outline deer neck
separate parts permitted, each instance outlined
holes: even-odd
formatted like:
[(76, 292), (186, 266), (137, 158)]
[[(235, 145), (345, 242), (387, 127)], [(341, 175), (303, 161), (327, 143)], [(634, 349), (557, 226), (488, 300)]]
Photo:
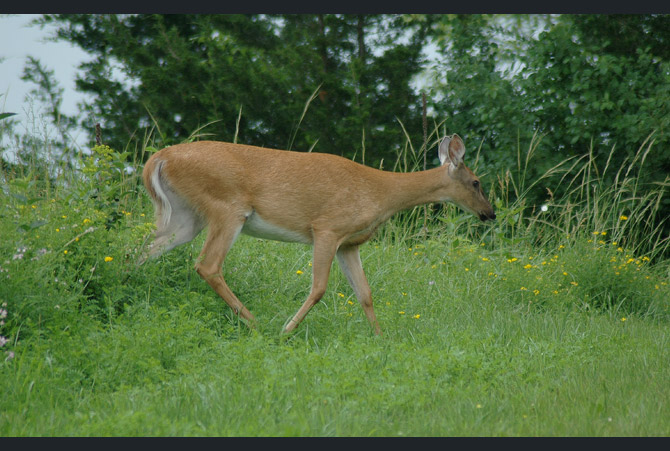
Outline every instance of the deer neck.
[(440, 167), (424, 171), (405, 173), (395, 173), (387, 172), (385, 173), (383, 186), (385, 191), (383, 198), (383, 202), (389, 211), (393, 214), (399, 211), (423, 204), (448, 200), (447, 192), (449, 183), (448, 166), (440, 166)]

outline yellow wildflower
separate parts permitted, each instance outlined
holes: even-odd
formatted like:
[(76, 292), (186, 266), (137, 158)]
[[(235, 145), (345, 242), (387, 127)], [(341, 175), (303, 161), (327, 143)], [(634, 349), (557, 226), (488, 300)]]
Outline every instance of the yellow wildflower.
[(114, 258), (110, 256), (106, 256), (104, 259), (105, 262), (111, 262), (113, 259)]
[(299, 275), (303, 274), (303, 271), (299, 270), (298, 271), (297, 269), (296, 274)]

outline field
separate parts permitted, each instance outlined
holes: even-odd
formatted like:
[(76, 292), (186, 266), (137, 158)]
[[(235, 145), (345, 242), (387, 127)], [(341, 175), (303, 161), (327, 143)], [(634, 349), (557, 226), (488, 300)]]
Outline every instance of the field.
[(139, 267), (134, 262), (152, 229), (153, 209), (134, 172), (125, 171), (125, 156), (99, 145), (73, 168), (34, 164), (3, 172), (0, 221), (0, 337), (0, 436), (670, 436), (670, 295), (667, 238), (650, 220), (667, 186), (642, 191), (635, 176), (647, 149), (641, 149), (625, 168), (612, 168), (614, 182), (587, 170), (595, 163), (587, 157), (553, 170), (570, 189), (538, 210), (525, 204), (525, 194), (543, 179), (524, 184), (522, 162), (515, 173), (484, 179), (499, 216), (494, 224), (483, 224), (452, 207), (433, 213), (427, 232), (422, 230), (423, 208), (395, 216), (361, 251), (383, 336), (375, 336), (342, 273), (335, 264), (326, 295), (291, 336), (280, 336), (281, 328), (301, 305), (310, 287), (310, 247), (241, 237), (223, 264), (227, 282), (258, 320), (258, 330), (248, 330), (192, 269), (204, 237)]

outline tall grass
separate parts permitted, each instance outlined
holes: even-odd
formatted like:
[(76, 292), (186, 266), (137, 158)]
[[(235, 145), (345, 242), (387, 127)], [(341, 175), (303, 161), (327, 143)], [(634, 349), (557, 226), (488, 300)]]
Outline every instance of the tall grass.
[[(598, 166), (592, 147), (587, 154), (562, 161), (528, 184), (526, 174), (538, 143), (534, 138), (524, 159), (519, 158), (516, 174), (509, 172), (498, 176), (497, 191), (491, 194), (506, 201), (501, 205), (507, 209), (506, 215), (514, 214), (512, 235), (519, 234), (532, 237), (539, 246), (552, 241), (556, 243), (577, 240), (586, 233), (597, 233), (628, 248), (632, 253), (646, 255), (652, 258), (668, 256), (668, 237), (662, 234), (668, 218), (660, 218), (658, 213), (661, 201), (667, 194), (670, 178), (650, 186), (642, 186), (645, 157), (652, 149), (653, 141), (646, 140), (632, 157), (626, 158), (619, 168), (611, 168), (610, 163), (616, 148), (612, 147), (604, 166)], [(527, 193), (542, 182), (546, 182), (550, 198), (542, 210), (539, 205), (526, 206)]]
[[(565, 159), (530, 181), (528, 177), (541, 137), (535, 134), (525, 152), (517, 148), (517, 166), (493, 177), (483, 177), (490, 187), (488, 196), (496, 208), (497, 219), (494, 227), (482, 227), (452, 206), (437, 209), (432, 222), (442, 223), (434, 227), (438, 234), (445, 228), (449, 232), (474, 241), (484, 241), (498, 247), (508, 247), (524, 243), (531, 248), (572, 244), (591, 234), (599, 235), (637, 255), (643, 255), (656, 261), (666, 259), (670, 253), (670, 237), (666, 234), (668, 218), (660, 217), (659, 212), (662, 201), (667, 198), (670, 176), (662, 182), (642, 184), (645, 158), (653, 147), (653, 141), (649, 137), (631, 157), (626, 158), (618, 169), (610, 166), (616, 147), (611, 148), (605, 166), (599, 165), (591, 147), (586, 154)], [(416, 236), (418, 229), (419, 207), (401, 215), (389, 224), (386, 232), (406, 238)], [(407, 143), (398, 154), (393, 170), (418, 170), (420, 153), (415, 152), (407, 135)], [(539, 203), (530, 200), (530, 193), (541, 187), (548, 193), (546, 202)], [(477, 173), (480, 152), (478, 148), (473, 158), (465, 162)], [(430, 142), (435, 145), (439, 136), (437, 126), (430, 136)]]

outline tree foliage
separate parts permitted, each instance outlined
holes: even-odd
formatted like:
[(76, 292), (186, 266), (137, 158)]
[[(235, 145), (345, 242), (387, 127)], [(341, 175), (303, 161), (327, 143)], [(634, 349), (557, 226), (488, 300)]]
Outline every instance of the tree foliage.
[[(105, 142), (115, 148), (136, 151), (150, 134), (158, 146), (183, 141), (198, 132), (210, 138), (271, 147), (319, 151), (361, 157), (371, 166), (393, 158), (408, 136), (413, 144), (422, 143), (420, 93), (414, 82), (418, 75), (429, 81), (419, 89), (426, 91), (433, 122), (443, 124), (440, 133), (460, 133), (470, 149), (481, 148), (479, 166), (493, 175), (520, 163), (522, 153), (532, 146), (539, 157), (526, 175), (532, 179), (564, 159), (591, 153), (603, 171), (606, 166), (619, 167), (651, 138), (654, 144), (645, 161), (644, 182), (663, 182), (670, 169), (670, 46), (670, 16), (662, 15), (237, 15), (103, 15), (66, 14), (43, 16), (39, 23), (55, 23), (58, 28), (56, 37), (83, 48), (92, 58), (81, 65), (76, 87), (90, 95), (79, 119), (89, 131), (99, 121), (103, 126)], [(540, 203), (548, 193), (540, 184), (531, 198)], [(432, 66), (426, 56), (429, 45), (435, 49)]]
[[(432, 32), (445, 56), (437, 71), (431, 93), (437, 115), (445, 118), (452, 128), (465, 135), (471, 146), (481, 142), (484, 163), (496, 171), (517, 164), (517, 150), (525, 151), (534, 140), (541, 139), (535, 150), (540, 157), (539, 164), (529, 169), (531, 177), (541, 174), (558, 162), (570, 157), (594, 153), (601, 170), (608, 164), (619, 168), (627, 158), (631, 158), (652, 134), (655, 149), (647, 155), (646, 182), (664, 180), (670, 168), (670, 134), (670, 63), (667, 43), (670, 38), (670, 16), (618, 15), (568, 16), (443, 16)], [(538, 186), (537, 201), (546, 194)]]
[(419, 103), (409, 81), (421, 70), (421, 52), (428, 24), (410, 24), (398, 16), (358, 15), (45, 15), (40, 23), (58, 23), (58, 38), (74, 43), (92, 55), (93, 59), (83, 64), (77, 88), (90, 94), (92, 101), (83, 106), (83, 122), (90, 128), (95, 121), (103, 124), (107, 142), (118, 148), (140, 143), (153, 126), (162, 144), (170, 144), (184, 139), (200, 128), (212, 138), (271, 147), (307, 150), (314, 146), (320, 151), (352, 156), (364, 147), (379, 160), (401, 145), (403, 138), (398, 119), (417, 136), (422, 127), (417, 115)]

